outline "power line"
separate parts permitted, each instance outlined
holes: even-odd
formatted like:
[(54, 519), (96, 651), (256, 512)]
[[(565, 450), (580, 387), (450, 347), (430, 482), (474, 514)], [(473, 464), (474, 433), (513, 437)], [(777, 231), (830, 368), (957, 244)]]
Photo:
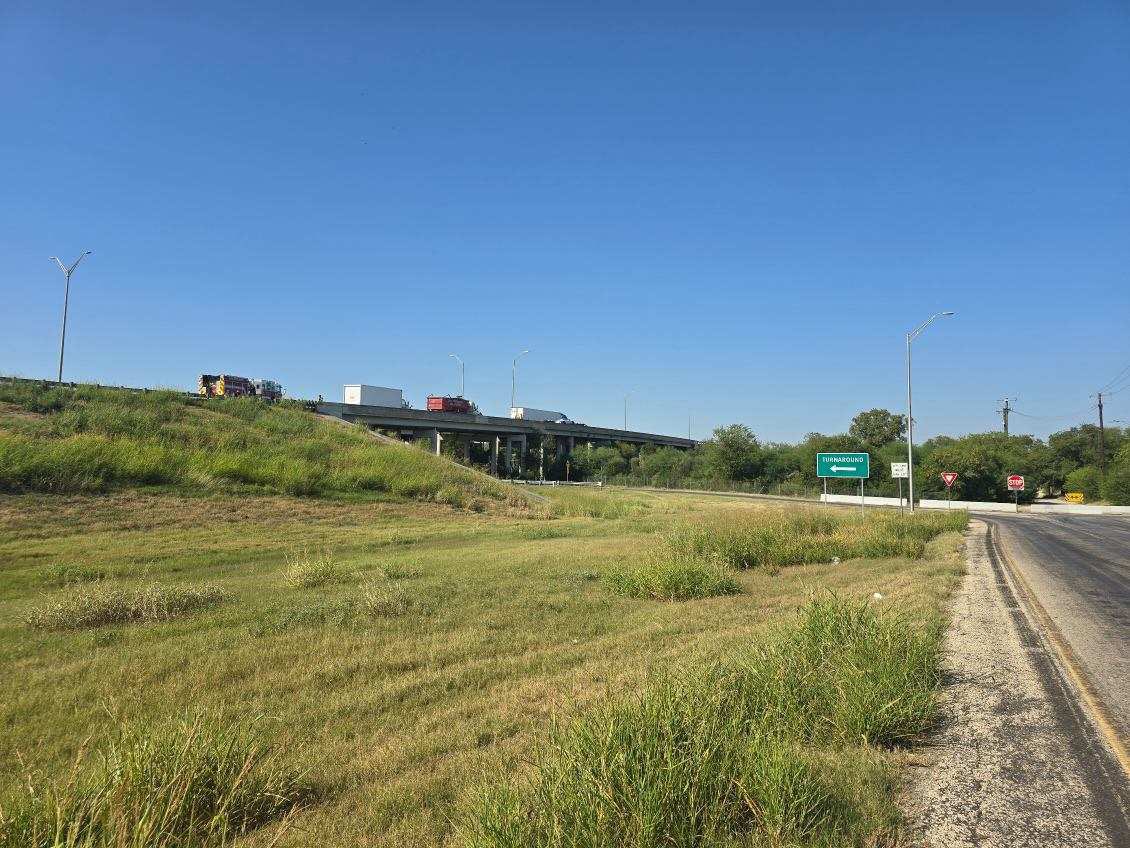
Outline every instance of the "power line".
[(1130, 364), (1129, 364), (1124, 368), (1110, 381), (1098, 390), (1100, 392), (1107, 393), (1107, 390), (1113, 387), (1125, 377), (1130, 377)]
[(1095, 404), (1084, 409), (1074, 412), (1066, 414), (1048, 416), (1044, 415), (1035, 415), (1020, 411), (1015, 408), (1010, 408), (1009, 413), (1019, 415), (1026, 418), (1037, 420), (1059, 420), (1071, 418), (1076, 418), (1087, 413), (1096, 408)]

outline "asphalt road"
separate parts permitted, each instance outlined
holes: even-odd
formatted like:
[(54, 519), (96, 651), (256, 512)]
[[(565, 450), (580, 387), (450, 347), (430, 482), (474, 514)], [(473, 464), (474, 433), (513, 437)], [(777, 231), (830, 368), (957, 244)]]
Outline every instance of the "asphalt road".
[(1069, 645), (1114, 728), (1124, 741), (1130, 741), (1130, 516), (1024, 515), (994, 516), (988, 520), (995, 528), (1012, 564), (1019, 571), (1053, 623), (1061, 639)]

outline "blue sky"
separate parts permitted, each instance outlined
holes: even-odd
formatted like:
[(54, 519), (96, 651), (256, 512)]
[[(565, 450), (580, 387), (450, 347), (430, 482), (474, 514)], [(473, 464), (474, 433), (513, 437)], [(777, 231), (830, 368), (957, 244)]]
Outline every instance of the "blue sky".
[[(958, 310), (915, 343), (915, 412), (920, 436), (997, 428), (997, 398), (1019, 396), (1014, 428), (1043, 435), (1090, 414), (1091, 395), (1130, 362), (1130, 8), (1124, 3), (766, 3), (480, 2), (99, 4), (8, 1), (0, 11), (0, 292), (7, 311), (0, 340), (0, 372), (49, 377), (55, 373), (63, 279), (48, 256), (95, 251), (74, 275), (67, 345), (67, 379), (191, 388), (201, 370), (276, 378), (295, 396), (338, 398), (346, 381), (402, 387), (418, 408), (427, 393), (458, 391), (457, 353), (467, 361), (467, 394), (487, 412), (506, 414), (512, 357), (520, 350), (519, 403), (562, 410), (588, 424), (619, 426), (628, 390), (631, 428), (683, 434), (742, 420), (767, 440), (843, 430), (860, 408), (904, 408), (904, 332), (936, 310)], [(1130, 418), (1130, 391), (1110, 397), (1107, 419)]]

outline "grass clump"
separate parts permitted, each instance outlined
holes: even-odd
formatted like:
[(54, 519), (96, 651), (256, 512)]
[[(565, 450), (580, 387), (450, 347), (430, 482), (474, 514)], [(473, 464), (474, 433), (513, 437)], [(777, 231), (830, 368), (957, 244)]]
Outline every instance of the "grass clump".
[(23, 792), (0, 809), (0, 848), (116, 848), (133, 845), (148, 848), (203, 848), (228, 844), (238, 836), (284, 818), (314, 797), (313, 786), (302, 773), (271, 752), (261, 719), (226, 723), (215, 715), (198, 712), (168, 722), (118, 727), (117, 735), (92, 757), (81, 757), (70, 774), (58, 781), (45, 781), (28, 774)]
[(741, 569), (829, 562), (835, 559), (900, 557), (915, 560), (923, 556), (927, 542), (944, 532), (965, 529), (969, 515), (964, 511), (907, 515), (886, 511), (874, 511), (864, 516), (840, 510), (820, 509), (763, 510), (749, 515), (735, 515), (708, 523), (686, 524), (667, 534), (659, 548), (666, 555), (712, 561)]
[(222, 602), (226, 595), (220, 587), (212, 585), (190, 586), (164, 586), (152, 584), (141, 588), (130, 590), (115, 586), (95, 585), (73, 590), (31, 609), (26, 616), (26, 623), (33, 628), (53, 631), (91, 628), (118, 623), (164, 621), (202, 609), (213, 607)]
[(354, 575), (338, 563), (328, 551), (312, 554), (308, 550), (286, 554), (286, 569), (284, 575), (284, 583), (291, 588), (314, 588), (333, 583), (348, 582)]
[(622, 565), (611, 568), (604, 575), (605, 582), (616, 593), (629, 597), (676, 601), (736, 594), (741, 591), (740, 585), (727, 567), (715, 562), (669, 556), (660, 556), (638, 565)]
[(505, 780), (486, 790), (467, 812), (463, 843), (472, 848), (545, 848), (628, 845), (638, 848), (699, 848), (703, 846), (872, 844), (891, 828), (895, 815), (886, 794), (888, 765), (875, 745), (890, 745), (920, 732), (931, 721), (937, 677), (937, 629), (914, 627), (900, 616), (876, 614), (868, 605), (831, 597), (811, 602), (792, 625), (773, 638), (739, 652), (704, 671), (675, 673), (629, 699), (608, 702), (574, 722), (555, 728), (523, 782)]
[(406, 614), (412, 606), (412, 602), (408, 594), (400, 584), (391, 580), (378, 581), (374, 580), (365, 583), (360, 586), (358, 592), (358, 602), (362, 611), (373, 617), (387, 617), (398, 616)]
[(646, 500), (622, 496), (621, 494), (590, 489), (572, 488), (551, 488), (546, 494), (550, 498), (552, 514), (557, 517), (583, 517), (603, 519), (617, 519), (637, 516), (645, 513), (650, 509), (650, 505)]
[(106, 569), (94, 566), (57, 563), (46, 569), (41, 579), (44, 586), (63, 587), (84, 583), (103, 581), (111, 576)]

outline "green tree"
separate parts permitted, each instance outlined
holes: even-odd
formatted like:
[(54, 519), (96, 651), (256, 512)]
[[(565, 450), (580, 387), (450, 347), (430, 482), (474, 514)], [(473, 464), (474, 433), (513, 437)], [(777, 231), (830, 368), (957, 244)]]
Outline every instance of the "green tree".
[(1102, 486), (1102, 494), (1104, 499), (1113, 504), (1122, 505), (1130, 505), (1130, 443), (1123, 446), (1119, 452), (1108, 466)]
[(885, 409), (876, 408), (856, 415), (849, 428), (848, 435), (862, 445), (874, 447), (880, 447), (904, 438), (906, 431), (905, 416), (892, 413)]
[(641, 452), (636, 468), (643, 481), (655, 485), (665, 485), (679, 482), (688, 477), (693, 461), (690, 452), (670, 447), (662, 447), (657, 449)]
[(923, 455), (916, 474), (916, 490), (924, 497), (944, 497), (945, 487), (939, 475), (944, 471), (957, 472), (959, 476), (952, 491), (955, 498), (988, 501), (1008, 501), (1014, 498), (1007, 488), (1007, 475), (1020, 474), (1026, 478), (1026, 489), (1019, 498), (1024, 503), (1033, 500), (1042, 481), (1046, 478), (1050, 455), (1046, 445), (1041, 441), (1030, 436), (1009, 436), (995, 432), (929, 442), (924, 446)]
[(1101, 489), (1102, 479), (1099, 469), (1095, 466), (1089, 465), (1074, 470), (1066, 476), (1064, 490), (1070, 492), (1082, 492), (1087, 502), (1099, 500), (1102, 495)]
[(746, 481), (755, 479), (761, 474), (763, 463), (762, 449), (754, 433), (744, 423), (715, 428), (712, 438), (705, 447), (707, 466), (712, 475), (718, 479), (734, 481)]

